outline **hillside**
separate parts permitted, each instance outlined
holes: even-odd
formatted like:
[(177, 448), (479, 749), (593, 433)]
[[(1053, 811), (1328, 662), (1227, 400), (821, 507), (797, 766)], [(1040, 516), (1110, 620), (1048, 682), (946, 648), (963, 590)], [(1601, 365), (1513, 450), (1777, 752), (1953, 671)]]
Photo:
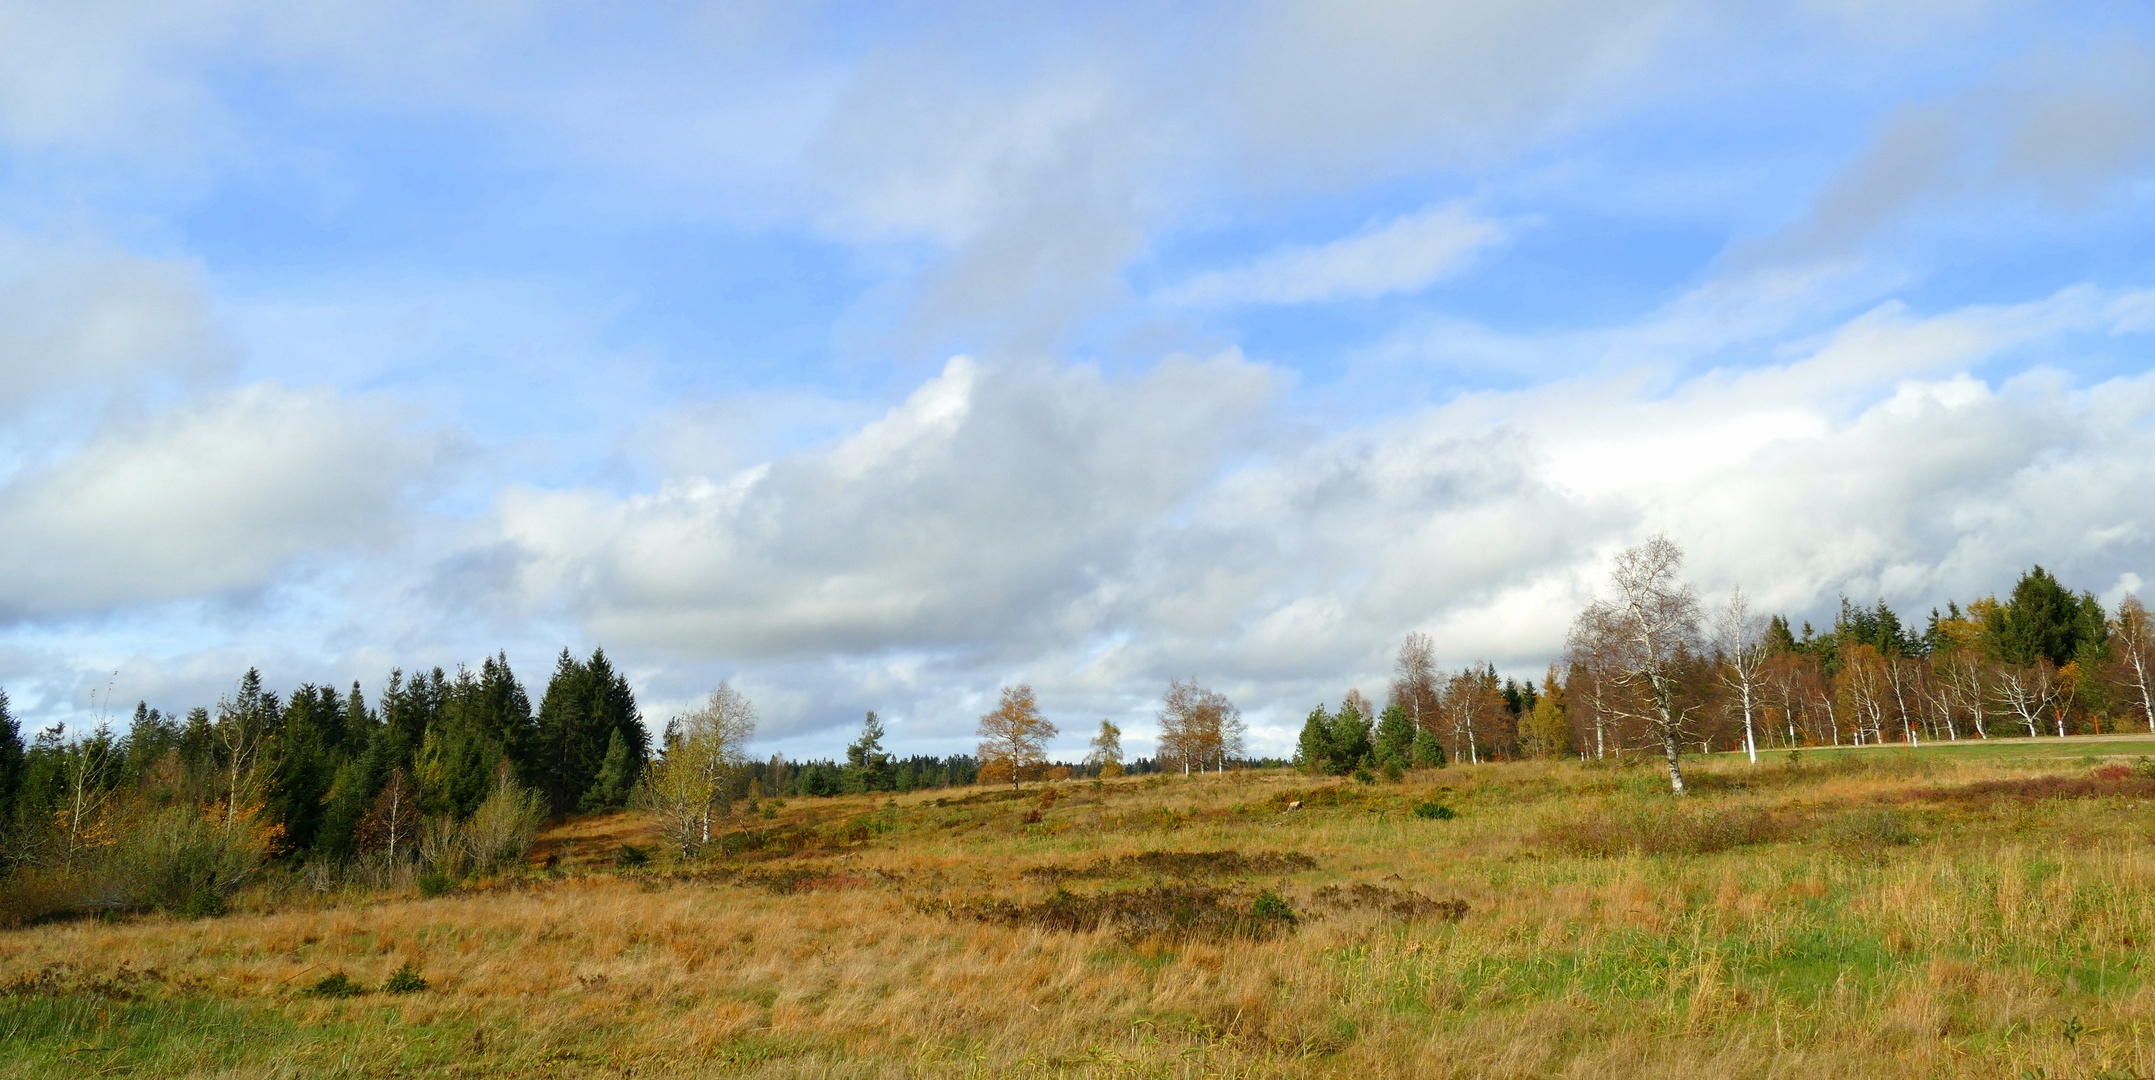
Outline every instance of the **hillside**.
[[(2134, 1076), (2155, 1074), (2155, 999), (2143, 977), (2155, 926), (2155, 776), (2138, 759), (2155, 741), (2054, 737), (1908, 750), (1883, 748), (1686, 760), (1694, 794), (1673, 801), (1655, 768), (1512, 762), (1413, 773), (1396, 785), (1264, 771), (767, 803), (735, 814), (713, 860), (623, 867), (623, 845), (657, 846), (637, 814), (572, 819), (548, 830), (524, 871), (470, 881), (445, 895), (314, 893), (297, 879), (242, 894), (232, 914), (203, 920), (153, 915), (48, 923), (0, 935), (0, 1076), (1292, 1076)], [(326, 997), (315, 989), (340, 972), (363, 993)], [(424, 990), (387, 992), (399, 967), (423, 977)]]

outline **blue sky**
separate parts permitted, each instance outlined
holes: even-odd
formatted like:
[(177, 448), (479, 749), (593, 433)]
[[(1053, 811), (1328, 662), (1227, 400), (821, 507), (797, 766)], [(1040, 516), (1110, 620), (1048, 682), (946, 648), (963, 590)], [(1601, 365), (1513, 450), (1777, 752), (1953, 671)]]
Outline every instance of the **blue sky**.
[(31, 724), (89, 720), (93, 694), (173, 708), (214, 701), (249, 664), (281, 687), (508, 654), (528, 681), (562, 648), (606, 647), (634, 676), (654, 721), (727, 678), (758, 701), (770, 749), (830, 753), (873, 707), (905, 750), (960, 751), (1000, 684), (1028, 680), (1071, 736), (1112, 715), (1143, 745), (1166, 681), (1194, 674), (1243, 705), (1258, 750), (1282, 751), (1300, 714), (1354, 686), (1379, 695), (1401, 636), (1431, 632), (1443, 662), (1538, 674), (1619, 547), (1667, 530), (1709, 601), (1739, 584), (1772, 609), (1819, 618), (1844, 594), (1917, 609), (2002, 588), (2036, 560), (2113, 602), (2155, 574), (2149, 332), (2155, 328), (2155, 21), (2132, 5), (2037, 5), (1979, 0), (1215, 5), (640, 4), (631, 12), (513, 3), (0, 4), (0, 625), (0, 683)]

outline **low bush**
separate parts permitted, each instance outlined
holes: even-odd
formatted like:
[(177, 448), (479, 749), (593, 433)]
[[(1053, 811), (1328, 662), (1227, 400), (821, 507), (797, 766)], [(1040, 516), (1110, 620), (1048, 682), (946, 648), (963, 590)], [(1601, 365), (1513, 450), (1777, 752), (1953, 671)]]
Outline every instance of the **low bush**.
[(419, 877), (416, 883), (421, 896), (431, 898), (447, 894), (456, 888), (456, 880), (447, 874), (439, 872), (430, 872)]
[(650, 861), (650, 851), (637, 845), (624, 843), (617, 849), (616, 864), (618, 868), (630, 869), (646, 866)]
[(404, 994), (422, 992), (428, 988), (428, 981), (422, 977), (412, 962), (406, 961), (383, 985), (383, 991), (393, 994)]
[(1416, 818), (1435, 820), (1450, 820), (1456, 818), (1457, 814), (1453, 809), (1441, 803), (1433, 801), (1427, 801), (1415, 805), (1412, 809), (1412, 813)]
[(338, 999), (358, 996), (365, 993), (364, 989), (343, 972), (339, 971), (326, 976), (312, 985), (307, 992), (310, 996), (322, 998)]

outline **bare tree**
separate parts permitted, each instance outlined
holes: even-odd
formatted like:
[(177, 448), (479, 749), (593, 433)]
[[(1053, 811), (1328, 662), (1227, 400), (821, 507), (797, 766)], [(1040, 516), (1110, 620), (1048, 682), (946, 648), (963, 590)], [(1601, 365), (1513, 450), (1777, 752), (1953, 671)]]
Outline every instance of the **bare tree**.
[(1615, 712), (1611, 698), (1621, 691), (1613, 667), (1613, 656), (1605, 645), (1610, 634), (1594, 621), (1599, 617), (1593, 608), (1582, 613), (1567, 637), (1567, 660), (1580, 685), (1571, 693), (1573, 714), (1583, 724), (1591, 724), (1593, 752), (1596, 759), (1605, 758), (1613, 750), (1620, 751), (1620, 739), (1612, 739), (1611, 727)]
[(1681, 668), (1686, 657), (1695, 654), (1701, 613), (1693, 588), (1678, 578), (1684, 556), (1680, 548), (1664, 535), (1656, 535), (1642, 544), (1618, 553), (1611, 577), (1615, 596), (1592, 603), (1581, 616), (1581, 630), (1596, 639), (1596, 649), (1607, 651), (1616, 680), (1639, 691), (1636, 699), (1618, 699), (1618, 705), (1646, 724), (1663, 748), (1672, 791), (1679, 796), (1685, 792), (1679, 757), (1692, 706), (1684, 694)]
[(1395, 676), (1391, 686), (1392, 703), (1401, 707), (1419, 730), (1437, 731), (1439, 720), (1441, 675), (1437, 667), (1433, 642), (1427, 634), (1414, 632), (1407, 635), (1398, 653), (1395, 663)]
[(1991, 699), (1991, 673), (1976, 649), (1968, 646), (1956, 646), (1946, 650), (1934, 658), (1942, 690), (1969, 719), (1979, 738), (1987, 740), (1987, 707)]
[[(1999, 703), (2024, 723), (2031, 738), (2040, 735), (2037, 725), (2058, 695), (2060, 689), (2056, 670), (2047, 658), (2038, 656), (2030, 667), (2007, 664), (1998, 666), (1991, 686)], [(2059, 723), (2059, 732), (2063, 735), (2062, 718)]]
[(2155, 732), (2155, 620), (2137, 596), (2128, 595), (2121, 603), (2113, 625), (2111, 646), (2121, 678), (2119, 682), (2127, 691), (2151, 732)]
[(1757, 743), (1754, 725), (1754, 705), (1759, 696), (1759, 680), (1766, 655), (1764, 618), (1752, 612), (1741, 587), (1733, 588), (1726, 605), (1716, 613), (1713, 622), (1713, 634), (1722, 659), (1721, 676), (1724, 684), (1740, 703), (1745, 747), (1751, 762), (1757, 762)]

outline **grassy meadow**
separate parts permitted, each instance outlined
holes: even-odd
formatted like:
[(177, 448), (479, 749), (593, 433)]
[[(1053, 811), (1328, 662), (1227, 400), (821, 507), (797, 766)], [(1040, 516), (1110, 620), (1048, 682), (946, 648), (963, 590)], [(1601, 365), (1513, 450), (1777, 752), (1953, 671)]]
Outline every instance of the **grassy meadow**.
[[(0, 1077), (227, 1076), (1852, 1077), (2137, 1077), (2154, 1075), (2155, 778), (2134, 765), (2155, 741), (2092, 737), (1895, 748), (1686, 759), (1694, 794), (1674, 801), (1655, 762), (1459, 765), (1374, 784), (1272, 771), (789, 801), (735, 814), (723, 854), (701, 863), (623, 866), (623, 844), (657, 846), (636, 814), (574, 820), (548, 831), (527, 870), (434, 895), (314, 891), (300, 876), (256, 886), (221, 917), (132, 916), (47, 923), (0, 934)], [(403, 994), (385, 988), (401, 967), (427, 984)]]

